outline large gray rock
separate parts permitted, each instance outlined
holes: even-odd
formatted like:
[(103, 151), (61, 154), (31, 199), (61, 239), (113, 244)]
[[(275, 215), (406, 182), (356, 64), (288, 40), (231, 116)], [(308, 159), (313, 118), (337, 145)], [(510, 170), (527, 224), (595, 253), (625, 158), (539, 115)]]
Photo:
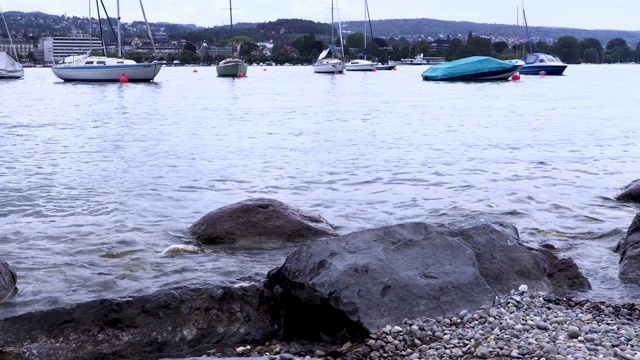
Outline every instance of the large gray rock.
[[(465, 309), (474, 310), (486, 304), (491, 304), (497, 294), (503, 294), (524, 284), (534, 291), (562, 291), (590, 289), (589, 283), (579, 272), (573, 262), (552, 264), (547, 260), (557, 258), (549, 252), (543, 253), (526, 247), (521, 244), (515, 227), (501, 224), (482, 223), (459, 229), (443, 229), (423, 223), (407, 223), (362, 231), (324, 241), (304, 244), (289, 255), (283, 266), (270, 272), (265, 287), (280, 298), (283, 314), (283, 335), (293, 337), (304, 336), (309, 339), (327, 339), (341, 333), (357, 336), (390, 324), (400, 324), (404, 318), (451, 316)], [(571, 273), (558, 281), (558, 271), (566, 271)]]
[(0, 260), (0, 301), (4, 300), (9, 296), (13, 294), (16, 289), (17, 278), (16, 274), (9, 266), (9, 264), (2, 260)]
[(505, 294), (514, 289), (518, 288), (518, 284), (527, 284), (529, 291), (551, 293), (563, 296), (575, 291), (588, 290), (592, 288), (586, 277), (582, 275), (574, 261), (567, 258), (559, 258), (549, 250), (529, 247), (521, 244), (517, 229), (512, 224), (480, 222), (473, 225), (455, 229), (442, 230), (449, 236), (459, 237), (469, 244), (474, 251), (481, 274), (493, 290), (500, 294)]
[(304, 212), (273, 199), (257, 198), (243, 201), (220, 208), (205, 215), (190, 227), (189, 232), (200, 242), (210, 244), (226, 244), (241, 241), (262, 241), (267, 240), (290, 241), (297, 241), (310, 238), (337, 236), (336, 232), (328, 222), (320, 216)]
[(615, 199), (621, 201), (640, 202), (640, 179), (636, 179), (622, 189), (620, 193), (616, 197)]
[(634, 218), (627, 232), (627, 236), (617, 245), (616, 251), (620, 254), (619, 273), (619, 277), (623, 282), (640, 285), (640, 212)]
[(0, 353), (13, 354), (19, 352), (23, 359), (156, 359), (164, 357), (182, 357), (202, 354), (212, 349), (249, 343), (261, 343), (274, 337), (274, 331), (262, 303), (263, 290), (261, 286), (249, 285), (234, 287), (220, 287), (166, 290), (149, 295), (126, 300), (97, 300), (67, 308), (61, 308), (25, 314), (0, 320)]

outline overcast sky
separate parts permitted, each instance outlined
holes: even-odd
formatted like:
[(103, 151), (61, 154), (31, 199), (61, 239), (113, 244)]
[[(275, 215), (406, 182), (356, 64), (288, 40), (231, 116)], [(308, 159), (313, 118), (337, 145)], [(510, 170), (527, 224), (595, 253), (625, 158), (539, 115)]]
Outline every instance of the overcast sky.
[[(589, 29), (640, 30), (640, 0), (529, 0), (524, 3), (529, 26), (564, 27)], [(372, 20), (385, 19), (426, 18), (495, 24), (516, 24), (519, 19), (522, 24), (522, 0), (367, 0)], [(233, 0), (233, 22), (263, 22), (286, 18), (297, 18), (329, 23), (331, 16), (331, 0)], [(142, 0), (149, 22), (168, 22), (210, 27), (229, 24), (229, 0)], [(0, 5), (5, 12), (14, 10), (27, 12), (36, 11), (58, 15), (89, 16), (89, 3), (93, 4), (91, 15), (96, 17), (95, 0), (0, 0)], [(364, 0), (333, 0), (338, 6), (340, 21), (364, 19)], [(120, 0), (122, 22), (128, 22), (143, 19), (139, 0)], [(116, 0), (103, 0), (110, 16), (116, 17)]]

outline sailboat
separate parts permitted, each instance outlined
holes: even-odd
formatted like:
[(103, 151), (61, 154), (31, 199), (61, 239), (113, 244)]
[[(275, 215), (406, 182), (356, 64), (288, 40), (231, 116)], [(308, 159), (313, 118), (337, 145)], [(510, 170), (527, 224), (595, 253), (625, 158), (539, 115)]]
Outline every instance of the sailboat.
[[(162, 64), (158, 63), (138, 63), (133, 60), (123, 59), (122, 54), (120, 23), (120, 1), (117, 1), (117, 26), (118, 58), (112, 58), (105, 56), (92, 56), (90, 51), (86, 54), (78, 59), (73, 59), (69, 62), (65, 62), (53, 66), (52, 71), (56, 76), (64, 81), (105, 82), (148, 82), (152, 81), (162, 68)], [(154, 50), (155, 46), (142, 4), (142, 0), (140, 0), (140, 4)]]
[[(345, 64), (342, 54), (339, 53), (335, 47), (334, 42), (334, 26), (333, 11), (334, 9), (333, 0), (331, 2), (331, 28), (332, 32), (331, 37), (331, 45), (321, 53), (313, 66), (314, 73), (343, 73), (345, 69)], [(338, 24), (339, 26), (341, 51), (344, 47), (343, 43), (341, 25), (339, 20)]]
[[(232, 57), (224, 60), (219, 63), (216, 67), (217, 75), (223, 77), (242, 77), (246, 75), (248, 68), (246, 64), (240, 59), (233, 56), (233, 43), (232, 41), (231, 46)], [(231, 38), (233, 38), (233, 31), (232, 8), (232, 2), (233, 1), (229, 0), (230, 22), (230, 26)]]
[(16, 61), (18, 58), (17, 52), (14, 45), (12, 41), (11, 34), (9, 31), (8, 25), (5, 18), (1, 8), (0, 9), (0, 13), (2, 16), (8, 36), (13, 52), (15, 59), (11, 58), (6, 52), (0, 52), (0, 79), (18, 79), (24, 77), (24, 71), (23, 67), (20, 63)]
[(529, 33), (525, 10), (523, 4), (523, 19), (526, 31), (526, 33), (529, 45), (530, 53), (523, 57), (524, 64), (519, 72), (522, 75), (562, 75), (565, 70), (568, 66), (559, 59), (548, 54), (542, 53), (534, 53), (533, 50), (531, 40)]
[(367, 35), (366, 37), (367, 29), (367, 15), (368, 11), (367, 0), (364, 1), (365, 9), (364, 36), (364, 46), (362, 54), (364, 58), (360, 59), (353, 60), (346, 65), (346, 70), (351, 71), (375, 71), (377, 63), (375, 63), (366, 59), (367, 53), (366, 45), (367, 43)]

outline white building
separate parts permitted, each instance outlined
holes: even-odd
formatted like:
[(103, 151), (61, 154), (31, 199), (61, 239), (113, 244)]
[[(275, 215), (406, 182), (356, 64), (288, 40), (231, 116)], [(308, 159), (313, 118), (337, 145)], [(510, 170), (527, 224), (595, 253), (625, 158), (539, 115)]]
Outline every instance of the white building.
[(68, 37), (45, 37), (40, 39), (39, 48), (43, 53), (45, 64), (50, 65), (69, 56), (86, 54), (90, 50), (102, 49), (102, 44), (100, 38), (90, 37), (87, 35), (81, 34)]

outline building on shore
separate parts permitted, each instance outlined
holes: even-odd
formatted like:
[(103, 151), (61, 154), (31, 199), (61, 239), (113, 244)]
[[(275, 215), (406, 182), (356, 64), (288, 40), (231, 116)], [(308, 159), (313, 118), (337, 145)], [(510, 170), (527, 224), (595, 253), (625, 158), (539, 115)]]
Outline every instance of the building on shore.
[(62, 60), (66, 57), (71, 56), (83, 55), (92, 50), (102, 49), (102, 43), (100, 39), (83, 34), (80, 34), (67, 37), (44, 37), (40, 39), (38, 50), (36, 53), (36, 58), (40, 60), (44, 60), (45, 65), (52, 65), (56, 62)]
[(10, 54), (13, 54), (12, 42), (19, 57), (26, 58), (31, 51), (35, 54), (36, 48), (31, 40), (20, 38), (15, 38), (11, 39), (3, 37), (0, 37), (0, 51), (6, 52)]

